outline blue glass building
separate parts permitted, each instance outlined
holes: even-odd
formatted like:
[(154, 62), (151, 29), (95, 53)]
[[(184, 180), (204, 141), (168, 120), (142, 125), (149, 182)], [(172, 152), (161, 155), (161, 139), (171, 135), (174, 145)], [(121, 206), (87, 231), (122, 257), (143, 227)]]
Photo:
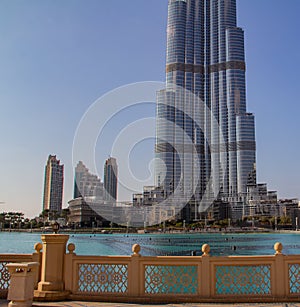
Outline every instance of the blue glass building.
[(204, 211), (216, 198), (233, 203), (245, 201), (248, 184), (256, 184), (256, 152), (254, 116), (246, 111), (246, 100), (244, 34), (243, 30), (237, 26), (236, 0), (169, 0), (168, 9), (166, 76), (166, 88), (157, 93), (156, 156), (157, 160), (155, 173), (156, 185), (162, 187), (166, 199), (173, 195), (186, 201), (195, 203), (198, 212)]
[(117, 199), (117, 195), (118, 175), (118, 169), (117, 162), (115, 158), (110, 157), (105, 161), (104, 170), (104, 196), (105, 200), (110, 201), (114, 201), (114, 203)]

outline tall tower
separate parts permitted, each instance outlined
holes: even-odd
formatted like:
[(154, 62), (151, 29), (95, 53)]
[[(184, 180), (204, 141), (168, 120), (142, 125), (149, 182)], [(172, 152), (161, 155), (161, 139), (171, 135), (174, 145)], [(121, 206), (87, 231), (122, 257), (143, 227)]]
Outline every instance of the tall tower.
[(236, 15), (236, 0), (169, 0), (168, 9), (166, 76), (166, 89), (157, 92), (156, 156), (157, 161), (155, 173), (156, 185), (162, 187), (166, 198), (174, 194), (188, 198), (198, 204), (198, 211), (204, 211), (216, 199), (223, 199), (232, 203), (244, 201), (247, 190), (247, 184), (256, 184), (256, 152), (254, 116), (246, 111), (246, 98), (244, 40), (244, 31), (237, 26)]
[(110, 158), (105, 161), (104, 170), (104, 191), (105, 199), (111, 201), (116, 201), (117, 199), (117, 188), (118, 168), (117, 163), (115, 158), (110, 157)]
[(49, 155), (45, 168), (44, 190), (43, 203), (43, 210), (55, 211), (60, 212), (62, 209), (63, 185), (64, 177), (64, 165), (60, 165), (60, 160), (56, 160), (56, 156)]
[(99, 199), (103, 198), (103, 184), (98, 176), (94, 175), (90, 173), (88, 168), (84, 165), (82, 161), (79, 161), (76, 167), (75, 168), (74, 189), (74, 199), (80, 197), (95, 197)]

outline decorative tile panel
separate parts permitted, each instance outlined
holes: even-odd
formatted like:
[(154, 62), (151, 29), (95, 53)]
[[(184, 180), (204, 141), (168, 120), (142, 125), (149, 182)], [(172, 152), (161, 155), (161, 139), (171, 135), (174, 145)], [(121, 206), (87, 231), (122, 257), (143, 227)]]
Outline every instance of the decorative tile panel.
[(78, 292), (95, 293), (127, 293), (128, 289), (128, 266), (121, 264), (79, 264), (78, 271)]
[(216, 266), (216, 295), (243, 295), (247, 294), (258, 295), (271, 295), (271, 265), (255, 265), (251, 266)]
[(300, 264), (289, 264), (288, 268), (290, 269), (288, 270), (289, 276), (289, 293), (291, 294), (295, 294), (295, 293), (299, 294), (300, 292)]
[(10, 275), (6, 267), (6, 264), (8, 264), (8, 262), (0, 262), (0, 290), (8, 290), (9, 286), (10, 279)]
[(145, 265), (145, 293), (150, 294), (197, 294), (198, 285), (198, 281), (197, 266), (175, 266), (153, 265)]

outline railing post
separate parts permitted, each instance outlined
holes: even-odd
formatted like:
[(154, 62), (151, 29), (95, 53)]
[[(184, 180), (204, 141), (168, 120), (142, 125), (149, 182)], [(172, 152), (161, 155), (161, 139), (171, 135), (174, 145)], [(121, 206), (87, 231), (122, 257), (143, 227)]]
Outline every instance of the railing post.
[(35, 262), (39, 263), (39, 266), (37, 270), (35, 285), (35, 290), (37, 287), (38, 283), (41, 279), (41, 273), (42, 259), (42, 255), (41, 251), (43, 247), (41, 243), (36, 243), (34, 246), (35, 251), (32, 255), (32, 261)]
[(276, 242), (274, 246), (274, 250), (276, 251), (275, 256), (275, 280), (273, 280), (275, 287), (275, 291), (274, 295), (276, 298), (283, 297), (287, 294), (285, 293), (286, 285), (286, 280), (284, 261), (284, 256), (282, 253), (283, 246), (280, 242)]
[(202, 253), (203, 251), (202, 260), (202, 268), (200, 277), (201, 283), (200, 285), (201, 289), (201, 297), (207, 297), (207, 298), (211, 296), (210, 289), (211, 282), (211, 278), (213, 278), (210, 273), (210, 257), (209, 253), (210, 251), (210, 247), (208, 244), (204, 244), (202, 247)]
[(141, 288), (141, 284), (140, 269), (140, 259), (141, 255), (139, 253), (141, 249), (139, 244), (134, 244), (132, 247), (132, 251), (133, 253), (131, 257), (130, 269), (129, 272), (128, 277), (129, 295), (135, 297), (140, 295)]
[(65, 299), (69, 296), (69, 292), (65, 291), (64, 282), (64, 257), (66, 253), (66, 244), (68, 240), (69, 236), (68, 235), (50, 234), (42, 235), (41, 237), (43, 244), (42, 268), (41, 271), (41, 280), (38, 284), (38, 288), (34, 294), (35, 299), (40, 300), (58, 300)]
[(73, 257), (77, 255), (74, 253), (75, 247), (76, 246), (72, 243), (70, 243), (67, 248), (69, 252), (69, 253), (65, 255), (64, 270), (64, 271), (65, 290), (70, 292), (71, 293), (72, 293), (73, 287), (73, 278), (77, 278), (74, 276), (73, 275)]
[(36, 275), (37, 269), (40, 263), (34, 262), (30, 262), (28, 263), (10, 263), (6, 265), (11, 277), (9, 289), (7, 298), (12, 301), (7, 305), (10, 307), (31, 307), (32, 305)]

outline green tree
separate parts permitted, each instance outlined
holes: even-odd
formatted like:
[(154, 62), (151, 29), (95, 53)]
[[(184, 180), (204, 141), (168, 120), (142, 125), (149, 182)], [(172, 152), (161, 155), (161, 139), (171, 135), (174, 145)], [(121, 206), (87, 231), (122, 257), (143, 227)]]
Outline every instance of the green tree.
[(291, 218), (288, 216), (281, 216), (280, 219), (279, 224), (282, 225), (287, 225), (291, 224)]

